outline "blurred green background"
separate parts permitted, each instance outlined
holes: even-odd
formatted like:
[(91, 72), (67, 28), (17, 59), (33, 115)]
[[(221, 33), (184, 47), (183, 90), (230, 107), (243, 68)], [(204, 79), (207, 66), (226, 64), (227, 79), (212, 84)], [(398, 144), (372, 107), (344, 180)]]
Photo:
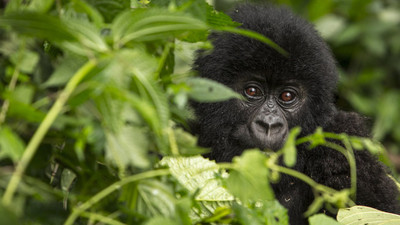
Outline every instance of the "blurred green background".
[[(294, 0), (248, 1), (217, 0), (213, 2), (217, 9), (225, 11), (229, 9), (238, 2), (269, 2), (286, 5), (293, 9), (296, 13), (311, 21), (331, 47), (337, 61), (340, 73), (340, 81), (337, 94), (337, 103), (340, 108), (347, 111), (355, 111), (367, 116), (371, 119), (373, 137), (381, 141), (391, 153), (400, 154), (400, 1), (396, 0), (327, 0), (323, 1), (313, 0)], [(398, 164), (396, 157), (392, 155), (392, 159)]]

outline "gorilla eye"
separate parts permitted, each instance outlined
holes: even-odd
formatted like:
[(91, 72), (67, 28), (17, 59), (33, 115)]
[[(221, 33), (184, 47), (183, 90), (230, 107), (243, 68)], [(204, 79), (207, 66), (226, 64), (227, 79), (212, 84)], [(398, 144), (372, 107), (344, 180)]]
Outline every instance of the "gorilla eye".
[(257, 98), (263, 95), (262, 91), (257, 87), (254, 86), (250, 86), (246, 88), (245, 91), (246, 96), (250, 97), (251, 98)]
[(290, 102), (295, 99), (296, 96), (295, 93), (294, 93), (290, 91), (283, 91), (285, 92), (281, 93), (280, 98), (280, 100), (286, 103)]

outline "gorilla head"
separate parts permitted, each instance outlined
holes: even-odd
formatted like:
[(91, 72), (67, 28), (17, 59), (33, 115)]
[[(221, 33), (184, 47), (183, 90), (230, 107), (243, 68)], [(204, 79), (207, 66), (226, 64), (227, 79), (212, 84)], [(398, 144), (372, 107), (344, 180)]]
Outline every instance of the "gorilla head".
[(282, 147), (289, 130), (296, 126), (301, 126), (303, 135), (313, 132), (317, 126), (324, 127), (336, 111), (333, 102), (333, 94), (338, 78), (334, 60), (328, 47), (309, 23), (293, 14), (285, 8), (265, 7), (250, 5), (241, 5), (231, 15), (233, 20), (242, 24), (240, 28), (255, 31), (269, 38), (288, 52), (290, 56), (284, 56), (269, 46), (256, 40), (236, 34), (226, 33), (214, 33), (209, 37), (215, 48), (210, 52), (200, 51), (193, 68), (203, 77), (215, 80), (226, 85), (244, 96), (245, 100), (231, 100), (226, 102), (207, 104), (193, 103), (199, 124), (196, 131), (199, 135), (199, 144), (212, 149), (211, 158), (221, 161), (230, 161), (233, 156), (240, 155), (244, 149), (255, 148), (276, 150)]

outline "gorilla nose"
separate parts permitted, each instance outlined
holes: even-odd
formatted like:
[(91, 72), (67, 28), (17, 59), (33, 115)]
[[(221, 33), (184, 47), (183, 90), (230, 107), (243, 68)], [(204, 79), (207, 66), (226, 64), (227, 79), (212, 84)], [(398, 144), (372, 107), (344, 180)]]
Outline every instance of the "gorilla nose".
[(282, 121), (273, 117), (266, 117), (268, 118), (261, 119), (256, 121), (257, 126), (264, 132), (269, 136), (275, 134), (280, 133), (284, 127), (284, 125)]

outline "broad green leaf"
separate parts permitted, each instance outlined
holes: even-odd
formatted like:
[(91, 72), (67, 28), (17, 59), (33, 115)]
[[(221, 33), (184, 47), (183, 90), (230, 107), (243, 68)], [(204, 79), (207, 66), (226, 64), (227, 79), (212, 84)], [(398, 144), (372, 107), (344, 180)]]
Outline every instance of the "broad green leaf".
[(342, 224), (338, 222), (334, 219), (324, 214), (317, 214), (310, 217), (309, 216), (309, 221), (310, 225), (339, 225)]
[(137, 211), (137, 212), (150, 218), (152, 217), (163, 216), (171, 218), (175, 215), (175, 205), (177, 201), (171, 189), (163, 183), (159, 181), (151, 180), (142, 180), (137, 186), (137, 192), (138, 198), (134, 207)]
[(228, 206), (234, 199), (232, 195), (224, 188), (216, 178), (217, 174), (224, 177), (228, 176), (226, 172), (219, 172), (217, 164), (213, 161), (208, 160), (200, 156), (196, 156), (192, 157), (164, 157), (160, 163), (160, 165), (167, 166), (170, 168), (172, 174), (179, 182), (183, 186), (188, 189), (190, 193), (195, 194), (195, 200), (197, 200), (199, 204), (199, 208), (193, 208), (189, 216), (194, 220), (198, 220), (205, 217), (212, 216), (217, 208)]
[(237, 197), (245, 204), (249, 202), (259, 201), (274, 200), (274, 194), (271, 186), (268, 179), (269, 171), (266, 165), (266, 157), (263, 153), (258, 150), (247, 150), (239, 157), (234, 157), (233, 160), (234, 168), (231, 172), (226, 182), (227, 190), (236, 197)]
[(13, 162), (16, 162), (21, 158), (25, 148), (25, 144), (21, 138), (8, 127), (6, 126), (1, 126), (0, 131), (0, 159), (9, 158), (13, 160)]
[(290, 167), (294, 166), (296, 163), (297, 156), (296, 145), (296, 139), (299, 134), (300, 134), (301, 130), (301, 128), (300, 127), (296, 127), (292, 129), (288, 136), (284, 146), (283, 149), (283, 156), (285, 165), (289, 166)]
[(199, 78), (190, 78), (186, 82), (190, 89), (189, 93), (189, 97), (199, 102), (213, 102), (224, 101), (233, 98), (237, 98), (241, 99), (242, 97), (241, 95), (235, 92), (231, 89), (215, 81), (209, 79)]
[(364, 206), (352, 206), (354, 207), (344, 209), (340, 209), (337, 216), (337, 220), (344, 225), (366, 225), (364, 224), (373, 225), (395, 225), (400, 224), (400, 215), (385, 212), (372, 208)]

